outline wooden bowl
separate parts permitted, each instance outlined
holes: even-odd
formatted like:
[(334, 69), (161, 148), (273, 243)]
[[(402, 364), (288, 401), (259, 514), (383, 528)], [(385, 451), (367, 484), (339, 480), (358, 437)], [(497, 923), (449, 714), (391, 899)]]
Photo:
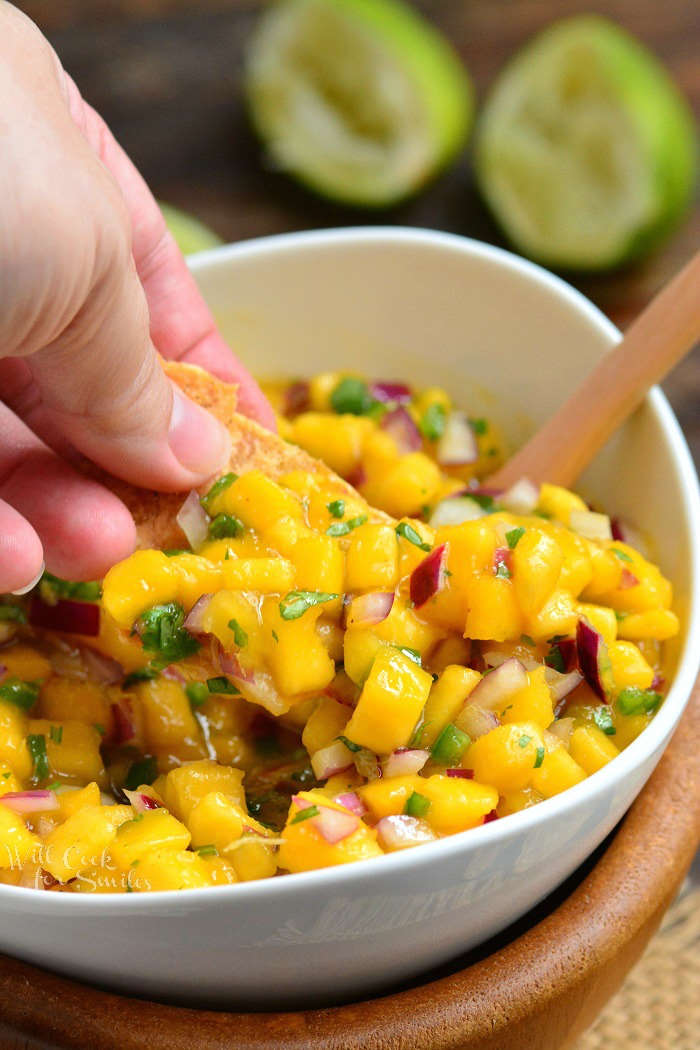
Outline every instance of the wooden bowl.
[(607, 845), (577, 878), (511, 931), (466, 960), (460, 960), (447, 974), (389, 996), (335, 1008), (283, 1013), (229, 1013), (187, 1009), (119, 996), (73, 982), (5, 957), (0, 957), (0, 1045), (6, 1050), (241, 1050), (319, 1050), (332, 1047), (349, 1050), (546, 1050), (568, 1046), (592, 1021), (640, 955), (676, 893), (700, 840), (700, 682), (679, 728), (652, 777)]

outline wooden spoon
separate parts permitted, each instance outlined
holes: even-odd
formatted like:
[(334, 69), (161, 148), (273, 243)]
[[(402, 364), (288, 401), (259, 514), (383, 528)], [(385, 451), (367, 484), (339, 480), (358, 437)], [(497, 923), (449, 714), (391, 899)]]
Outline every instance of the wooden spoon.
[(650, 387), (662, 379), (700, 338), (700, 251), (651, 302), (630, 327), (618, 345), (608, 353), (542, 428), (499, 470), (489, 478), (487, 484), (506, 489), (523, 477), (537, 484), (545, 481), (570, 487), (612, 434), (640, 403)]

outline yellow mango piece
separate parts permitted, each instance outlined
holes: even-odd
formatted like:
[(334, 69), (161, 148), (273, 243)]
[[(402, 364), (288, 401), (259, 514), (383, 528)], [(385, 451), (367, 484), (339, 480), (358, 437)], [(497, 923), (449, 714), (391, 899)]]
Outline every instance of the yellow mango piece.
[(362, 685), (370, 672), (373, 662), (379, 651), (385, 647), (387, 643), (378, 637), (371, 628), (357, 628), (353, 627), (346, 630), (344, 638), (344, 667), (347, 674), (355, 684)]
[(199, 726), (192, 712), (189, 701), (180, 682), (161, 677), (155, 680), (139, 683), (136, 687), (135, 691), (144, 712), (146, 744), (152, 748), (171, 749), (180, 757), (198, 757), (202, 749)]
[(23, 790), (23, 786), (21, 782), (15, 775), (11, 767), (5, 762), (0, 761), (0, 796), (10, 792), (18, 792)]
[(562, 487), (544, 482), (540, 488), (540, 493), (537, 507), (543, 512), (567, 525), (572, 510), (588, 510), (585, 502), (576, 494)]
[(471, 639), (502, 641), (518, 639), (522, 631), (522, 617), (519, 610), (513, 585), (510, 580), (486, 574), (474, 578), (471, 582), (469, 593), (469, 603), (464, 630), (464, 636)]
[(528, 672), (528, 685), (514, 694), (508, 697), (504, 711), (498, 712), (502, 722), (507, 723), (534, 722), (542, 732), (550, 725), (554, 718), (554, 712), (551, 694), (545, 678), (545, 671), (542, 666)]
[(293, 588), (295, 579), (295, 565), (287, 559), (279, 557), (255, 557), (231, 559), (221, 562), (221, 575), (223, 587), (232, 590), (254, 591), (260, 594), (284, 594)]
[(589, 541), (588, 550), (592, 571), (592, 577), (583, 592), (583, 596), (586, 601), (598, 601), (608, 592), (618, 587), (622, 574), (623, 564), (609, 549), (601, 547), (597, 544)]
[(154, 809), (139, 814), (120, 826), (115, 837), (110, 843), (109, 852), (112, 859), (121, 870), (128, 871), (135, 861), (139, 862), (153, 850), (185, 850), (189, 844), (191, 836), (187, 828), (165, 809)]
[(377, 654), (353, 714), (346, 727), (344, 735), (354, 742), (379, 754), (387, 754), (399, 747), (407, 745), (428, 697), (432, 681), (431, 675), (418, 666), (412, 659), (397, 649), (386, 647)]
[(541, 729), (531, 721), (501, 725), (474, 741), (463, 758), (463, 766), (474, 770), (475, 781), (493, 785), (501, 795), (531, 786), (533, 773), (544, 748)]
[(319, 700), (307, 722), (302, 733), (302, 744), (310, 755), (331, 743), (337, 736), (342, 734), (353, 709), (329, 697), (324, 697)]
[(378, 779), (357, 790), (375, 820), (385, 816), (403, 813), (408, 800), (414, 792), (430, 800), (430, 805), (424, 817), (437, 832), (450, 834), (482, 824), (484, 816), (496, 807), (499, 793), (492, 787), (480, 782), (438, 774), (429, 777), (411, 776)]
[[(403, 579), (409, 575), (426, 556), (428, 552), (409, 540), (403, 535), (397, 533), (399, 560), (399, 578)], [(425, 523), (417, 519), (403, 518), (403, 523), (411, 528), (430, 549), (435, 544), (435, 530)]]
[(70, 886), (71, 892), (79, 893), (100, 894), (122, 892), (127, 892), (127, 887), (133, 891), (130, 884), (131, 878), (135, 873), (125, 873), (117, 869), (111, 860), (106, 858), (105, 864), (97, 865), (86, 869), (78, 874), (75, 880)]
[(205, 796), (191, 811), (188, 823), (192, 834), (193, 848), (201, 848), (212, 844), (233, 867), (239, 880), (246, 881), (273, 876), (276, 872), (277, 862), (272, 848), (264, 842), (270, 835), (269, 831), (247, 813), (247, 809), (220, 792), (214, 792)]
[(186, 850), (178, 851), (165, 849), (151, 851), (141, 859), (137, 868), (132, 870), (129, 875), (129, 883), (133, 891), (141, 892), (203, 888), (214, 884), (208, 864), (197, 854)]
[(245, 795), (243, 787), (244, 772), (207, 759), (202, 761), (187, 763), (168, 772), (162, 791), (163, 798), (166, 806), (177, 817), (189, 826), (190, 815), (195, 806), (207, 795), (214, 792), (222, 793), (229, 797), (240, 807), (245, 808)]
[(608, 654), (610, 659), (615, 686), (618, 691), (628, 687), (637, 687), (644, 690), (650, 688), (655, 676), (654, 670), (645, 659), (638, 647), (634, 643), (627, 641), (618, 641), (608, 646)]
[(350, 475), (360, 464), (364, 441), (367, 435), (376, 427), (370, 418), (351, 415), (332, 415), (313, 412), (299, 414), (292, 423), (292, 440), (314, 456), (324, 460), (331, 469), (342, 476)]
[(274, 600), (264, 602), (262, 615), (267, 637), (267, 661), (279, 691), (287, 697), (314, 691), (322, 691), (335, 677), (335, 666), (316, 629), (316, 623), (323, 610), (322, 605), (308, 609), (296, 619), (286, 620), (281, 616), (280, 603)]
[(431, 503), (441, 484), (441, 474), (438, 465), (422, 452), (413, 452), (402, 457), (394, 466), (390, 466), (382, 475), (359, 486), (362, 494), (371, 505), (380, 507), (396, 518), (417, 516), (424, 505)]
[(100, 725), (106, 728), (111, 723), (110, 704), (108, 698), (103, 688), (95, 682), (88, 680), (79, 680), (53, 676), (42, 687), (39, 704), (39, 713), (45, 719), (52, 722), (70, 720), (74, 720), (94, 725)]
[(42, 853), (43, 867), (60, 882), (67, 882), (84, 870), (89, 870), (104, 863), (103, 853), (114, 839), (119, 826), (133, 817), (133, 809), (129, 806), (87, 806), (72, 815), (46, 837)]
[(576, 728), (571, 736), (570, 747), (570, 755), (583, 769), (587, 775), (591, 775), (609, 762), (620, 752), (608, 735), (604, 734), (597, 726), (587, 725)]
[(85, 783), (93, 780), (103, 784), (107, 781), (102, 757), (100, 753), (101, 735), (95, 727), (78, 721), (67, 721), (57, 724), (45, 719), (30, 719), (28, 725), (28, 734), (45, 736), (47, 755), (51, 774)]
[(282, 517), (289, 517), (303, 523), (303, 511), (301, 503), (297, 496), (284, 488), (258, 470), (251, 470), (239, 477), (213, 500), (210, 509), (210, 513), (213, 517), (223, 512), (237, 517), (247, 526), (257, 532), (264, 533)]
[(618, 750), (622, 750), (630, 744), (651, 722), (653, 718), (653, 714), (628, 715), (623, 715), (615, 707), (613, 710), (613, 719), (616, 730), (614, 741)]
[(21, 816), (2, 803), (0, 798), (0, 870), (12, 870), (19, 869), (33, 857), (38, 851), (40, 841), (37, 836), (30, 832)]
[(377, 590), (390, 591), (394, 589), (398, 579), (398, 550), (397, 537), (393, 527), (389, 525), (366, 523), (353, 530), (350, 534), (346, 557), (346, 588), (350, 592)]
[(444, 727), (452, 722), (481, 678), (480, 674), (476, 671), (460, 665), (448, 665), (442, 672), (437, 681), (433, 683), (423, 713), (422, 731), (420, 741), (421, 747), (430, 748)]
[(386, 432), (376, 427), (365, 435), (362, 445), (362, 465), (368, 478), (377, 478), (390, 467), (396, 464), (400, 457), (396, 441)]
[(202, 855), (209, 877), (213, 885), (229, 885), (237, 883), (239, 880), (234, 867), (230, 862), (221, 856), (213, 855)]
[(331, 413), (331, 395), (342, 378), (352, 373), (331, 371), (320, 373), (309, 380), (309, 397), (312, 408), (317, 412)]
[(2, 658), (1, 662), (5, 670), (7, 677), (15, 677), (25, 681), (38, 681), (49, 679), (53, 673), (53, 669), (49, 661), (40, 653), (36, 650), (24, 645), (17, 644), (2, 650)]
[(613, 610), (604, 606), (587, 603), (576, 603), (576, 609), (578, 616), (587, 619), (597, 632), (601, 635), (608, 646), (615, 642), (617, 635), (617, 620)]
[(60, 790), (57, 794), (60, 818), (65, 820), (86, 806), (99, 806), (101, 799), (99, 785), (94, 781), (81, 788), (69, 788)]
[[(299, 539), (293, 548), (293, 558), (296, 582), (295, 589), (318, 591), (341, 594), (344, 589), (344, 555), (338, 544), (331, 536), (314, 534)], [(292, 589), (290, 584), (282, 593)]]
[(552, 537), (540, 529), (528, 527), (518, 541), (512, 553), (513, 570), (512, 574), (515, 593), (520, 608), (525, 615), (534, 615), (539, 612), (556, 587), (564, 560), (559, 546)]
[(665, 641), (673, 637), (679, 632), (680, 626), (679, 620), (675, 613), (668, 609), (653, 609), (645, 612), (630, 613), (618, 622), (618, 637), (622, 639), (637, 641), (652, 639), (659, 641)]
[(130, 629), (143, 612), (155, 605), (176, 600), (178, 593), (178, 580), (170, 559), (159, 550), (139, 550), (110, 569), (103, 582), (102, 605), (121, 628)]
[(573, 597), (577, 597), (590, 583), (593, 573), (590, 557), (588, 551), (588, 541), (566, 529), (557, 526), (552, 533), (563, 555), (563, 560), (558, 582), (558, 587), (570, 593)]
[(169, 560), (177, 581), (177, 599), (186, 611), (190, 610), (202, 595), (211, 593), (221, 588), (221, 566), (205, 557), (193, 553), (186, 552), (173, 556)]
[(532, 786), (543, 798), (550, 798), (585, 779), (587, 774), (583, 768), (579, 765), (561, 743), (547, 750), (541, 766), (532, 772)]
[(663, 576), (658, 567), (643, 557), (634, 547), (615, 540), (607, 549), (621, 562), (622, 568), (621, 578), (616, 588), (605, 593), (600, 599), (601, 604), (609, 605), (615, 609), (632, 613), (642, 613), (658, 609), (669, 609), (672, 599), (672, 590), (670, 582)]
[(541, 794), (532, 787), (527, 787), (516, 791), (510, 792), (503, 796), (500, 800), (496, 810), (499, 817), (510, 815), (527, 809), (543, 800), (543, 795)]
[(0, 700), (0, 762), (11, 769), (20, 781), (27, 781), (32, 771), (32, 761), (26, 745), (26, 737), (28, 730), (28, 718), (21, 709), (11, 702)]
[(542, 608), (536, 615), (525, 617), (525, 632), (537, 642), (543, 641), (556, 635), (570, 636), (575, 633), (578, 617), (575, 600), (568, 591), (556, 589)]
[[(382, 851), (376, 841), (376, 832), (357, 817), (357, 829), (335, 844), (328, 843), (311, 819), (294, 822), (299, 810), (294, 802), (290, 808), (288, 821), (282, 833), (283, 842), (280, 847), (278, 861), (281, 868), (291, 872), (307, 871), (382, 855)], [(305, 791), (298, 794), (313, 805), (348, 813), (350, 812), (319, 791)]]

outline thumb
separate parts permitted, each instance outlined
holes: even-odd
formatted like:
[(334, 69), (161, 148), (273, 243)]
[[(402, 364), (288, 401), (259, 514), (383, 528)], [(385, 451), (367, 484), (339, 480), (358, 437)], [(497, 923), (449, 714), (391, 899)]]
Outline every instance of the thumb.
[(185, 489), (201, 483), (225, 465), (230, 449), (230, 435), (212, 415), (191, 401), (166, 378), (149, 335), (148, 307), (127, 243), (104, 270), (72, 323), (54, 342), (26, 359), (40, 392), (49, 424), (56, 427), (77, 449), (111, 473), (137, 485), (167, 491)]

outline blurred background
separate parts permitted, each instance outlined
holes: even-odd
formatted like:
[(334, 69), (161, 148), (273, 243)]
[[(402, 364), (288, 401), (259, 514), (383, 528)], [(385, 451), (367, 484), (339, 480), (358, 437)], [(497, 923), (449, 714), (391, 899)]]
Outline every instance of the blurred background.
[[(469, 147), (461, 151), (445, 172), (407, 203), (377, 211), (350, 208), (321, 199), (272, 168), (248, 123), (242, 90), (244, 54), (265, 5), (257, 0), (60, 0), (25, 0), (18, 4), (44, 31), (89, 102), (103, 115), (158, 197), (198, 216), (226, 241), (315, 227), (388, 222), (447, 230), (499, 244), (505, 243), (476, 190)], [(505, 63), (532, 35), (562, 16), (593, 10), (615, 20), (646, 44), (660, 59), (697, 114), (700, 109), (700, 5), (694, 0), (603, 0), (593, 4), (578, 0), (422, 0), (414, 4), (449, 40), (472, 77), (479, 107)], [(607, 274), (565, 274), (623, 328), (657, 289), (700, 244), (700, 212), (696, 202), (679, 227), (650, 257)], [(700, 462), (700, 356), (697, 351), (670, 377), (666, 388)]]

